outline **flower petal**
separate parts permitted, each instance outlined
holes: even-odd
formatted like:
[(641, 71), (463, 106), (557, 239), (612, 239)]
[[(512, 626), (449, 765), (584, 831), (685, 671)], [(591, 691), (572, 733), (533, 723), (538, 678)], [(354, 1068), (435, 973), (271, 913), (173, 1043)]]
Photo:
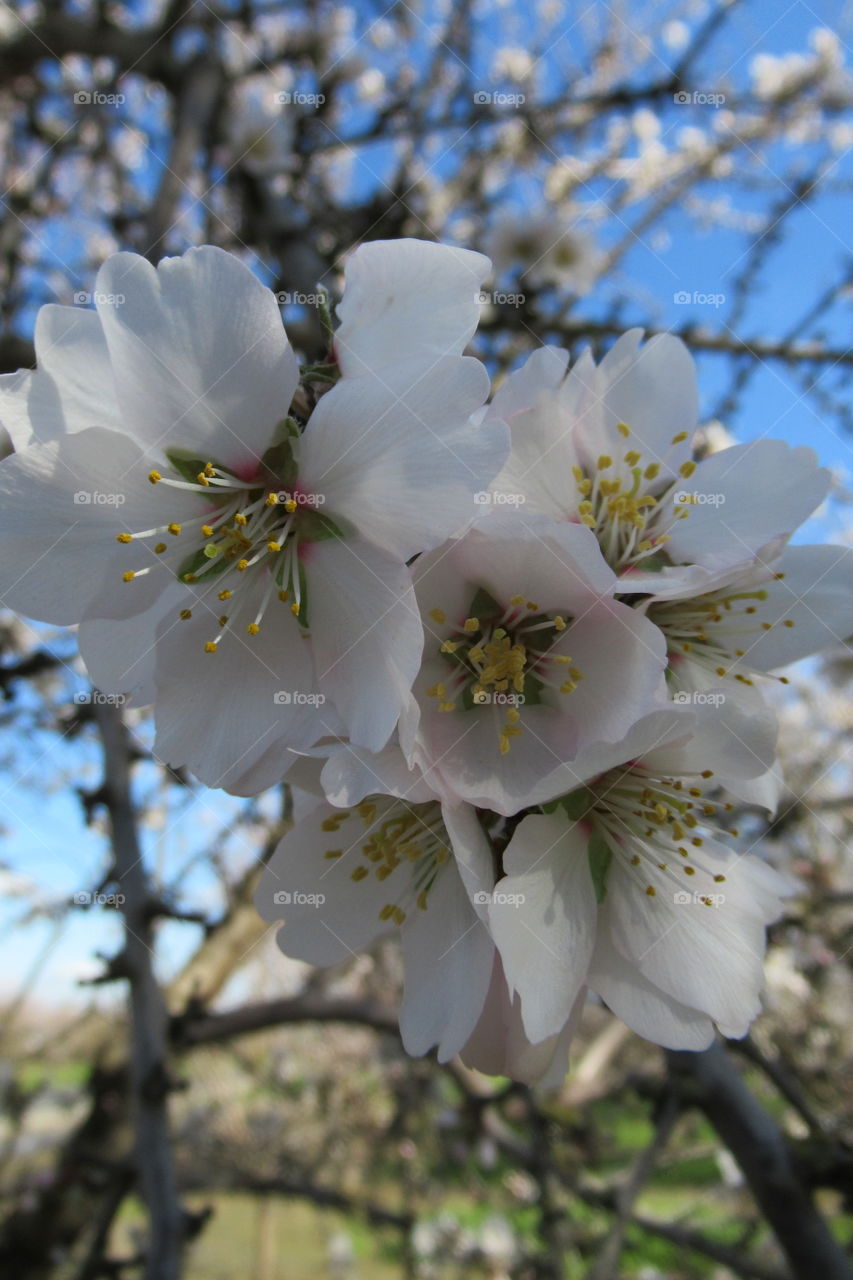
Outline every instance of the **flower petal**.
[(367, 242), (358, 247), (346, 261), (344, 294), (336, 310), (341, 323), (335, 335), (335, 353), (344, 375), (358, 376), (414, 358), (430, 363), (449, 355), (461, 355), (479, 322), (479, 288), (492, 267), (489, 259), (479, 253), (426, 241), (405, 239)]
[(226, 464), (241, 473), (254, 469), (271, 442), (276, 425), (287, 415), (298, 380), (298, 365), (286, 337), (275, 298), (237, 258), (215, 247), (190, 248), (181, 258), (165, 258), (156, 269), (136, 254), (120, 253), (109, 258), (97, 276), (98, 310), (108, 345), (119, 405), (128, 430), (144, 447), (161, 455), (165, 448), (178, 448)]
[(319, 687), (328, 695), (342, 718), (354, 744), (378, 751), (385, 746), (398, 721), (419, 666), (423, 644), (423, 632), (407, 565), (361, 540), (332, 538), (300, 547), (308, 581), (311, 639)]
[(654, 987), (633, 964), (629, 963), (613, 946), (605, 934), (598, 938), (590, 969), (589, 986), (631, 1030), (649, 1040), (667, 1048), (700, 1051), (708, 1047), (715, 1036), (713, 1021), (707, 1016), (688, 1007)]

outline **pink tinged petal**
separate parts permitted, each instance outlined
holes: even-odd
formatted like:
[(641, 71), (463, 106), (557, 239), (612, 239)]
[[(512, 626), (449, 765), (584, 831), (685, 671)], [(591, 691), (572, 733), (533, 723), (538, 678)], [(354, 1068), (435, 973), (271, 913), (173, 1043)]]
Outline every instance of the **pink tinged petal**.
[[(486, 512), (516, 509), (526, 518), (533, 514), (545, 515), (555, 520), (577, 520), (578, 495), (572, 469), (579, 461), (574, 439), (572, 418), (567, 414), (557, 393), (546, 389), (541, 392), (533, 405), (526, 411), (519, 411), (507, 419), (511, 434), (510, 454), (506, 465), (492, 486), (496, 496), (485, 506)], [(494, 409), (497, 414), (497, 400)]]
[(590, 969), (589, 985), (618, 1017), (634, 1032), (653, 1042), (667, 1048), (700, 1051), (708, 1047), (715, 1035), (713, 1022), (709, 1017), (679, 1002), (658, 989), (616, 950), (605, 935), (598, 938)]
[(760, 440), (720, 451), (704, 459), (691, 477), (673, 490), (673, 499), (686, 493), (692, 495), (688, 517), (676, 521), (666, 550), (674, 562), (693, 562), (713, 567), (722, 567), (747, 561), (773, 540), (788, 536), (803, 523), (823, 500), (830, 486), (829, 471), (818, 466), (814, 452), (806, 446), (791, 447), (779, 440)]
[(494, 859), (491, 842), (484, 832), (476, 811), (472, 806), (446, 799), (442, 803), (442, 817), (452, 845), (456, 866), (469, 900), (482, 920), (488, 921), (488, 898), (494, 882)]
[[(233, 630), (220, 629), (216, 610), (202, 602), (194, 606), (189, 621), (175, 616), (161, 624), (157, 638), (157, 736), (155, 746), (157, 756), (174, 767), (187, 766), (205, 785), (232, 790), (277, 742), (282, 758), (281, 777), (290, 762), (286, 749), (304, 750), (326, 733), (335, 731), (322, 703), (311, 701), (317, 694), (308, 644), (290, 611), (276, 602), (267, 610), (258, 635), (248, 636), (244, 628), (252, 620), (264, 592), (261, 582), (240, 602)], [(222, 633), (217, 653), (206, 653), (203, 646)]]
[(505, 425), (497, 422), (475, 426), (469, 417), (488, 395), (488, 375), (479, 361), (452, 357), (427, 365), (418, 361), (386, 368), (377, 375), (343, 379), (317, 404), (300, 441), (299, 477), (304, 489), (325, 496), (325, 510), (337, 521), (341, 516), (369, 540), (404, 559), (437, 545), (473, 518), (478, 509), (473, 496), (486, 489), (506, 458), (508, 443)]
[(151, 550), (137, 543), (121, 547), (115, 540), (120, 531), (146, 528), (181, 519), (193, 495), (172, 492), (169, 500), (148, 483), (140, 469), (141, 456), (137, 446), (124, 435), (94, 427), (45, 444), (39, 444), (5, 459), (0, 469), (0, 598), (6, 606), (46, 622), (65, 624), (79, 621), (107, 583), (114, 583), (117, 608), (135, 612), (133, 592), (139, 583), (122, 583), (122, 572), (150, 566), (156, 560)]
[(853, 633), (853, 549), (832, 545), (790, 546), (772, 568), (785, 576), (761, 584), (767, 595), (767, 600), (755, 601), (756, 611), (743, 646), (746, 650), (745, 663), (758, 670), (764, 671), (776, 669), (814, 653), (840, 645)]
[(416, 908), (409, 912), (401, 930), (405, 970), (405, 980), (400, 1019), (401, 1036), (406, 1052), (418, 1056), (437, 1045), (439, 1062), (446, 1062), (461, 1049), (472, 1033), (482, 1011), (491, 979), (494, 945), (486, 927), (475, 910), (453, 862), (442, 866), (428, 894), (426, 911)]
[[(372, 873), (356, 880), (351, 877), (357, 868), (368, 866), (361, 850), (388, 815), (392, 804), (380, 803), (375, 822), (366, 825), (360, 815), (321, 804), (316, 807), (282, 840), (269, 864), (265, 867), (255, 897), (255, 905), (264, 920), (285, 922), (276, 939), (283, 953), (314, 965), (329, 966), (351, 958), (381, 935), (390, 932), (395, 926), (380, 920), (380, 910), (395, 897), (395, 878), (407, 870), (405, 866), (383, 882)], [(337, 831), (323, 830), (323, 822), (337, 821)], [(328, 858), (324, 855), (340, 851), (340, 856)]]
[(696, 717), (696, 732), (688, 741), (654, 750), (644, 756), (643, 763), (651, 773), (661, 776), (674, 776), (711, 770), (719, 777), (757, 778), (774, 763), (778, 734), (778, 723), (775, 714), (758, 693), (745, 707), (737, 698), (732, 696), (730, 689), (718, 685), (701, 694), (705, 701), (695, 703), (692, 708)]
[(478, 324), (480, 308), (478, 297), (480, 286), (492, 267), (488, 258), (471, 251), (414, 239), (363, 243), (347, 260), (343, 297), (336, 311), (341, 323), (335, 335), (335, 353), (343, 374), (356, 377), (412, 358), (430, 363), (449, 355), (461, 355)]
[(490, 911), (490, 924), (510, 989), (520, 996), (524, 1031), (534, 1044), (558, 1033), (569, 1017), (585, 980), (595, 941), (597, 910), (596, 897), (587, 857), (587, 839), (578, 826), (569, 826), (564, 815), (531, 815), (520, 823), (503, 857), (509, 875), (496, 886)]
[(241, 472), (253, 468), (270, 444), (276, 425), (287, 415), (298, 380), (298, 365), (286, 337), (275, 298), (237, 258), (215, 247), (190, 248), (181, 258), (165, 258), (156, 269), (142, 258), (125, 252), (110, 257), (98, 273), (97, 290), (106, 300), (98, 305), (114, 373), (117, 397), (127, 429), (145, 447), (161, 456), (165, 448), (175, 448), (228, 465)]
[(364, 541), (333, 538), (305, 546), (311, 640), (319, 686), (330, 699), (344, 722), (354, 744), (378, 751), (385, 746), (398, 721), (419, 666), (423, 644), (423, 634), (408, 568), (400, 561)]
[(510, 993), (500, 961), (496, 955), (490, 988), (479, 1022), (460, 1055), (466, 1065), (485, 1074), (506, 1076), (511, 1079), (548, 1088), (556, 1088), (563, 1082), (568, 1070), (568, 1055), (570, 1043), (579, 1023), (584, 1001), (584, 991), (580, 993), (570, 1018), (560, 1032), (534, 1045), (525, 1034), (522, 1022), (520, 999)]

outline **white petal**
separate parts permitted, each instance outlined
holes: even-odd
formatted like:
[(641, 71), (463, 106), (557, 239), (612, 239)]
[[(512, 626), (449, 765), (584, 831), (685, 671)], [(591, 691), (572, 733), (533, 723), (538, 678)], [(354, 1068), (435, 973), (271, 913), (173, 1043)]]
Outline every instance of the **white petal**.
[(319, 400), (300, 442), (299, 476), (302, 487), (325, 498), (325, 509), (333, 518), (344, 517), (367, 539), (405, 559), (435, 545), (458, 530), (477, 513), (473, 495), (486, 489), (504, 461), (508, 447), (506, 428), (498, 422), (476, 426), (468, 420), (488, 394), (488, 376), (479, 361), (453, 357), (432, 363), (410, 362), (383, 369), (379, 375), (343, 379)]
[[(394, 802), (380, 803), (375, 821), (366, 827), (360, 815), (320, 803), (284, 837), (262, 875), (254, 902), (263, 919), (285, 921), (277, 940), (285, 954), (322, 967), (348, 959), (392, 927), (378, 918), (383, 905), (393, 900), (394, 878), (407, 868), (402, 867), (384, 882), (372, 874), (354, 882), (351, 875), (357, 867), (366, 865), (361, 850), (374, 831), (385, 821)], [(322, 824), (334, 818), (339, 824), (337, 831), (324, 831)], [(325, 858), (326, 852), (343, 851), (338, 858)]]
[(687, 518), (675, 522), (666, 551), (674, 562), (693, 562), (714, 567), (737, 564), (751, 558), (773, 540), (790, 534), (817, 508), (829, 489), (829, 471), (818, 467), (814, 452), (804, 445), (793, 448), (779, 440), (760, 440), (726, 449), (703, 459), (690, 479), (674, 489), (673, 499), (684, 492), (694, 495)]
[(287, 415), (298, 380), (298, 366), (286, 338), (275, 298), (237, 258), (212, 246), (190, 249), (180, 258), (165, 258), (156, 269), (143, 258), (125, 252), (110, 257), (98, 273), (99, 312), (109, 349), (119, 405), (128, 431), (151, 451), (177, 447), (230, 466), (241, 474), (252, 472), (271, 441), (275, 426)]
[(458, 1052), (469, 1038), (481, 1014), (491, 979), (494, 945), (486, 927), (473, 908), (455, 865), (451, 863), (442, 867), (430, 891), (426, 911), (415, 909), (409, 913), (401, 931), (405, 968), (405, 983), (400, 1018), (401, 1037), (406, 1051), (417, 1056), (437, 1045), (439, 1061), (447, 1061)]
[(335, 351), (341, 370), (348, 376), (365, 374), (413, 358), (431, 362), (449, 355), (460, 355), (479, 324), (479, 290), (492, 265), (484, 255), (455, 247), (412, 239), (366, 242), (351, 255), (346, 264), (344, 293), (337, 310), (341, 324), (335, 335)]
[[(761, 584), (768, 599), (755, 602), (756, 612), (742, 646), (746, 650), (745, 663), (758, 670), (772, 670), (814, 653), (842, 644), (853, 631), (853, 549), (831, 545), (799, 545), (788, 548), (772, 568), (785, 577)], [(772, 630), (763, 630), (762, 623), (770, 623)]]
[(263, 592), (263, 583), (239, 588), (241, 614), (233, 630), (225, 631), (216, 653), (204, 653), (204, 644), (220, 635), (213, 603), (195, 605), (191, 620), (167, 619), (158, 631), (156, 676), (158, 693), (156, 755), (173, 766), (186, 765), (205, 785), (230, 790), (278, 741), (282, 752), (281, 777), (288, 764), (284, 748), (304, 749), (335, 728), (318, 697), (308, 645), (289, 609), (273, 604), (262, 622), (260, 634), (249, 637), (244, 627), (252, 621)]
[(489, 992), (479, 1021), (470, 1039), (461, 1052), (462, 1060), (470, 1067), (486, 1074), (507, 1076), (511, 1079), (548, 1088), (556, 1088), (561, 1084), (568, 1070), (568, 1052), (572, 1037), (577, 1028), (584, 1001), (584, 992), (580, 994), (569, 1020), (558, 1034), (533, 1045), (524, 1032), (519, 998), (510, 994), (500, 961), (496, 956)]
[(577, 826), (568, 826), (564, 815), (532, 815), (521, 821), (504, 855), (504, 863), (510, 874), (496, 885), (490, 910), (490, 924), (510, 989), (519, 994), (525, 1034), (535, 1043), (559, 1032), (569, 1017), (586, 977), (595, 941), (597, 904), (587, 856), (586, 839)]
[(392, 741), (382, 751), (375, 753), (348, 743), (337, 745), (322, 769), (322, 785), (328, 801), (339, 806), (347, 806), (359, 803), (368, 795), (378, 793), (396, 796), (407, 800), (411, 803), (421, 803), (435, 798), (435, 793), (419, 769), (410, 767), (399, 745)]
[(607, 937), (602, 935), (598, 939), (589, 974), (589, 986), (632, 1031), (655, 1043), (667, 1048), (700, 1051), (708, 1047), (714, 1038), (714, 1025), (709, 1017), (686, 1006), (654, 987), (633, 964), (629, 963), (613, 946)]
[(300, 546), (308, 584), (308, 603), (313, 652), (319, 686), (333, 702), (355, 744), (380, 751), (394, 730), (420, 664), (424, 637), (408, 569), (403, 562), (359, 539), (331, 539)]

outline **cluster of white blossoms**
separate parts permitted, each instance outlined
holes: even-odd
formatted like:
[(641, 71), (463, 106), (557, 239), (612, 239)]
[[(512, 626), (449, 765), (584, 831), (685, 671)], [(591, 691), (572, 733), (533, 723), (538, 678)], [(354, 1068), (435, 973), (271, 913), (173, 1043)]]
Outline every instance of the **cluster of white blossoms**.
[(463, 353), (476, 328), (488, 258), (461, 249), (404, 239), (365, 244), (351, 255), (327, 359), (301, 369), (287, 341), (275, 297), (238, 260), (215, 248), (193, 249), (156, 267), (129, 253), (109, 258), (96, 281), (96, 311), (45, 306), (36, 325), (37, 368), (0, 379), (0, 420), (16, 450), (0, 464), (0, 601), (43, 622), (78, 625), (80, 652), (96, 687), (154, 707), (157, 757), (211, 785), (249, 796), (287, 778), (317, 793), (306, 817), (287, 834), (264, 872), (256, 901), (288, 954), (322, 966), (345, 960), (384, 934), (399, 932), (406, 970), (400, 1026), (406, 1048), (526, 1080), (559, 1081), (581, 1005), (591, 991), (639, 1034), (668, 1047), (703, 1049), (715, 1033), (741, 1037), (759, 1009), (765, 931), (790, 886), (739, 839), (731, 817), (738, 802), (774, 807), (776, 719), (762, 691), (784, 666), (853, 632), (853, 551), (787, 543), (823, 499), (830, 481), (810, 450), (763, 439), (694, 460), (697, 400), (692, 359), (677, 338), (626, 333), (600, 362), (542, 347), (492, 395), (484, 365)]

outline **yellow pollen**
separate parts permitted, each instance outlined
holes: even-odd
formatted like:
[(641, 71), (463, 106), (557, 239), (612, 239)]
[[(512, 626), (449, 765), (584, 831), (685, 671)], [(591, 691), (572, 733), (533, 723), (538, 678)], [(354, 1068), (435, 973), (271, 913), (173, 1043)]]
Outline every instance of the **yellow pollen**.
[(205, 487), (209, 487), (209, 480), (205, 472), (203, 471), (198, 473), (196, 478), (199, 483)]
[(227, 624), (228, 620), (228, 615), (221, 615), (218, 620), (218, 624), (223, 627)]
[(202, 534), (206, 538), (213, 536), (214, 530), (212, 526), (208, 525), (203, 525), (201, 529)]
[(648, 885), (645, 891), (647, 896), (653, 897), (656, 896), (656, 890), (652, 885)]
[(129, 582), (133, 580), (136, 575), (133, 571), (128, 570), (123, 573), (122, 578), (123, 582)]
[(480, 621), (475, 617), (471, 617), (466, 619), (463, 625), (463, 630), (467, 633), (474, 633), (480, 629)]
[(253, 622), (247, 625), (246, 630), (248, 634), (253, 636), (258, 634), (260, 630), (260, 626), (257, 623)]
[(452, 654), (456, 652), (460, 645), (460, 642), (447, 640), (440, 645), (440, 652)]
[(534, 613), (539, 612), (539, 605), (535, 602), (528, 600), (526, 603), (526, 609)]
[(178, 536), (182, 531), (182, 526), (177, 523), (170, 523), (167, 527), (170, 534), (174, 536)]
[(597, 461), (597, 470), (604, 470), (612, 466), (612, 458), (608, 455), (600, 455)]
[(162, 476), (160, 472), (156, 470), (152, 470), (148, 476), (150, 483), (155, 484), (162, 480)]
[(188, 573), (183, 576), (183, 580), (187, 583), (193, 583), (197, 581), (197, 576), (193, 573)]
[(120, 543), (126, 544), (132, 542), (132, 537), (130, 533), (124, 532), (116, 535), (116, 540)]
[(265, 505), (272, 507), (278, 505), (278, 495), (274, 492), (269, 492), (265, 500)]
[(625, 422), (620, 422), (616, 424), (617, 431), (625, 438), (630, 437), (630, 428)]
[(434, 609), (430, 610), (428, 616), (435, 622), (440, 625), (446, 622), (446, 615), (444, 611), (438, 607)]
[(368, 868), (363, 865), (359, 865), (351, 872), (351, 879), (356, 882), (360, 881), (368, 877), (370, 873)]
[(207, 653), (217, 653), (217, 643), (212, 641), (207, 641), (204, 646), (204, 651)]
[(632, 467), (637, 465), (640, 461), (641, 455), (638, 451), (633, 450), (628, 452), (624, 456), (624, 460), (626, 464)]
[(163, 543), (159, 543), (155, 546), (154, 550), (156, 554), (161, 554), (167, 550), (167, 544)]
[(236, 513), (234, 517), (234, 523), (241, 527), (245, 526), (248, 522), (247, 517), (241, 513)]
[(278, 597), (281, 602), (287, 602), (288, 598), (288, 590), (279, 590)]
[(673, 436), (671, 443), (673, 445), (684, 442), (688, 439), (689, 434), (687, 431), (683, 431)]
[(726, 879), (725, 875), (719, 874), (714, 876), (714, 883), (723, 883)]
[(180, 618), (184, 620), (189, 620), (192, 616), (191, 609), (182, 609), (180, 612)]
[(284, 506), (285, 510), (288, 514), (292, 514), (297, 508), (297, 502), (293, 499), (289, 499), (285, 501)]
[(293, 602), (291, 605), (291, 611), (294, 617), (298, 617), (300, 610), (300, 604), (297, 602)]
[(660, 471), (660, 464), (654, 463), (646, 467), (644, 474), (644, 478), (648, 480), (654, 480), (658, 475)]
[(510, 598), (510, 604), (516, 607), (523, 605), (525, 601), (525, 596), (516, 594)]
[(679, 474), (685, 479), (690, 477), (696, 471), (696, 463), (690, 459), (682, 464), (679, 469)]
[(236, 566), (237, 570), (242, 572), (246, 570), (249, 566), (247, 559), (242, 559), (238, 561)]
[(227, 589), (222, 589), (218, 594), (219, 600), (223, 601), (227, 600), (231, 598), (233, 593)]
[(427, 696), (443, 698), (446, 692), (445, 685), (442, 683), (437, 683), (426, 690)]
[(439, 712), (450, 712), (455, 710), (455, 703), (452, 701), (444, 701), (440, 703), (438, 708)]
[(691, 876), (695, 874), (695, 870), (692, 866), (686, 865), (682, 868), (686, 874)]
[(281, 544), (276, 541), (272, 540), (267, 543), (267, 550), (271, 553), (276, 553), (281, 551)]
[(427, 910), (427, 890), (421, 890), (416, 899), (417, 905), (419, 909), (424, 911)]

